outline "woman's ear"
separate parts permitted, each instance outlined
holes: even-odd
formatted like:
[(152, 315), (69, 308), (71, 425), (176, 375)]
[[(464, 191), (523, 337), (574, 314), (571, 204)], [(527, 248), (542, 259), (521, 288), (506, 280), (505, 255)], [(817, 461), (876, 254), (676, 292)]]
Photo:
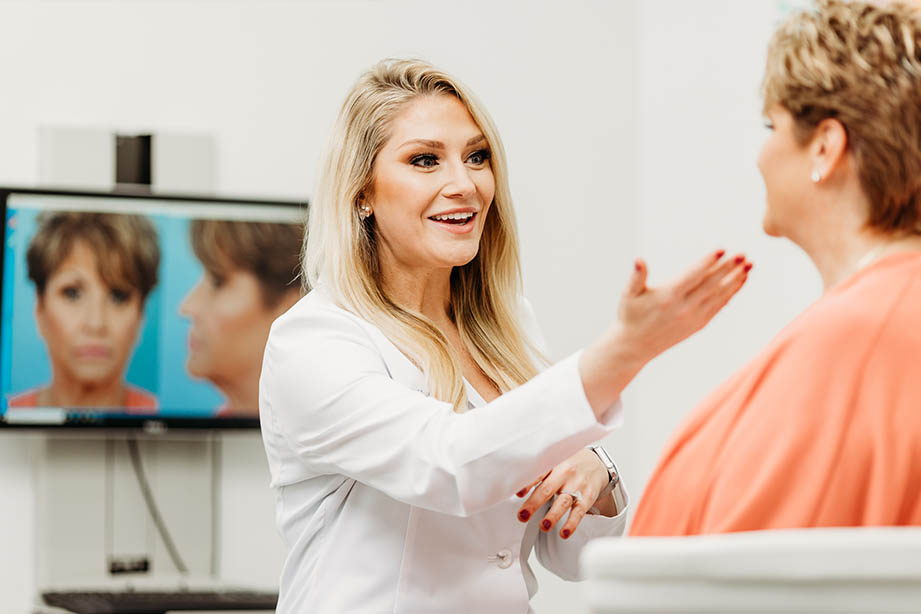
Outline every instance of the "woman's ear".
[(846, 128), (840, 121), (834, 118), (826, 118), (820, 122), (815, 131), (810, 148), (813, 165), (812, 174), (813, 182), (818, 183), (830, 176), (838, 169), (847, 149), (848, 137)]

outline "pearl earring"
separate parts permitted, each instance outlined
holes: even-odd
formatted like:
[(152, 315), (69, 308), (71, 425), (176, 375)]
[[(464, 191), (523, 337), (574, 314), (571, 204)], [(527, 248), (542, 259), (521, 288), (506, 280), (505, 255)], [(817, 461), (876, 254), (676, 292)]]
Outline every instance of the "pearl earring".
[(821, 181), (822, 177), (818, 170), (813, 170), (811, 175), (811, 179), (813, 183), (818, 183)]
[(366, 219), (371, 216), (372, 212), (370, 206), (366, 204), (362, 204), (359, 208), (359, 216), (362, 221)]

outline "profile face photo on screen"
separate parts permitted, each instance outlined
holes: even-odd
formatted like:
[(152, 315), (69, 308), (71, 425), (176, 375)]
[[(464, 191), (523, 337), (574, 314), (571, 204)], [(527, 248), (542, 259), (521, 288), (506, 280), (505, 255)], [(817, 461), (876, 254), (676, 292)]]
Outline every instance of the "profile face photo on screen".
[(180, 304), (180, 313), (191, 321), (188, 340), (187, 370), (191, 376), (210, 380), (227, 399), (218, 413), (258, 413), (258, 385), (264, 348), (272, 322), (299, 299), (302, 291), (296, 279), (304, 228), (299, 224), (216, 220), (193, 220), (190, 224), (190, 236), (194, 253), (205, 268), (201, 278)]
[(21, 394), (10, 400), (10, 406), (33, 406), (156, 409), (158, 400), (148, 392), (126, 384), (124, 374), (142, 326), (144, 303), (157, 283), (160, 252), (155, 227), (143, 216), (89, 212), (47, 212), (39, 217), (37, 231), (30, 241), (27, 253), (28, 275), (36, 290), (35, 316), (38, 332), (46, 345), (52, 374), (48, 385)]

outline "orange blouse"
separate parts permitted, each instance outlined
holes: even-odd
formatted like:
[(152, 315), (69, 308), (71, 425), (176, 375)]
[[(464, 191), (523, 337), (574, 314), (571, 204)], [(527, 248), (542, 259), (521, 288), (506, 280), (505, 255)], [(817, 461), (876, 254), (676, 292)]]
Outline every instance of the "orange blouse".
[(631, 535), (685, 535), (781, 528), (878, 525), (921, 525), (921, 252), (901, 252), (884, 257), (835, 287), (787, 326), (754, 360), (720, 386), (687, 418), (669, 443), (648, 485), (631, 529)]
[[(129, 413), (139, 413), (152, 412), (158, 410), (158, 400), (156, 396), (140, 388), (127, 385), (125, 395), (125, 405), (124, 409)], [(13, 408), (37, 407), (40, 389), (32, 389), (18, 394), (10, 398), (8, 403), (8, 407)]]

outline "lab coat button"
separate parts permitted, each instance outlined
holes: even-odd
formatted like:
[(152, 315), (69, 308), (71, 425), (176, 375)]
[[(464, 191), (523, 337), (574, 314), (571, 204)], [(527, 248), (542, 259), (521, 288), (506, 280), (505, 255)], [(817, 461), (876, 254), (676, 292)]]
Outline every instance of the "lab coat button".
[(497, 553), (496, 557), (497, 561), (496, 562), (497, 566), (501, 569), (505, 569), (511, 566), (512, 562), (512, 554), (510, 550), (504, 549)]

